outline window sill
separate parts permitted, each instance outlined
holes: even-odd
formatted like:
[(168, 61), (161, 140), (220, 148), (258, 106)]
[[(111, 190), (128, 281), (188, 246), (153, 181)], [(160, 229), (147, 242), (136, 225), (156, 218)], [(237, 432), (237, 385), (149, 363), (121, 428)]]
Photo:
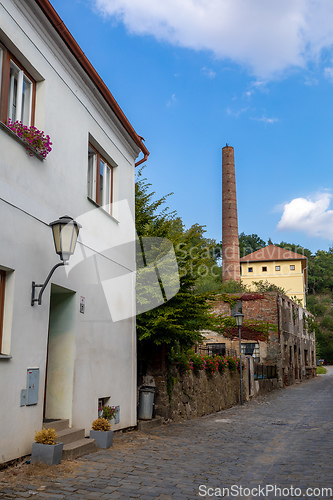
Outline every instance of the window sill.
[(0, 361), (1, 359), (5, 360), (9, 360), (12, 359), (12, 356), (3, 354), (0, 354)]
[[(27, 147), (27, 143), (22, 139), (15, 134), (7, 125), (2, 122), (0, 122), (0, 128), (2, 129), (15, 140), (21, 144), (26, 150)], [(31, 152), (35, 156), (42, 161), (46, 159), (33, 149), (30, 149), (27, 153)]]
[(87, 198), (95, 207), (100, 209), (101, 211), (115, 222), (118, 224), (119, 224), (119, 220), (117, 219), (112, 215), (105, 210), (99, 205), (91, 198), (88, 195)]

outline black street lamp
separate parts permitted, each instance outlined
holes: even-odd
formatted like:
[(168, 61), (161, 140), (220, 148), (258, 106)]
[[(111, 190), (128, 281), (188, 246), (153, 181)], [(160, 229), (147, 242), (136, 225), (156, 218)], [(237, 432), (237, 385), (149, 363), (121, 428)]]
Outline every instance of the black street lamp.
[[(32, 285), (31, 305), (33, 306), (36, 301), (40, 306), (42, 302), (42, 295), (48, 283), (56, 268), (57, 268), (63, 265), (67, 265), (70, 257), (74, 253), (79, 231), (82, 226), (68, 216), (62, 216), (57, 220), (50, 223), (49, 225), (52, 229), (56, 253), (57, 253), (62, 261), (54, 266), (43, 284), (36, 284), (33, 280)], [(37, 299), (35, 297), (35, 288), (41, 288)]]
[(245, 315), (237, 311), (234, 316), (239, 333), (239, 342), (240, 362), (240, 387), (241, 405), (243, 405), (243, 384), (242, 365), (242, 361), (241, 340), (241, 329), (243, 322), (244, 316)]

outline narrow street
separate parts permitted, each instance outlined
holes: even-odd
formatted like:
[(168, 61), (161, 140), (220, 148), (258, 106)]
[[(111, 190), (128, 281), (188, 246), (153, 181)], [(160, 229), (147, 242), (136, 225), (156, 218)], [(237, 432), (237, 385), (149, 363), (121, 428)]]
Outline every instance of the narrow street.
[(131, 432), (117, 435), (113, 448), (88, 455), (77, 460), (71, 473), (61, 474), (55, 478), (30, 479), (28, 483), (23, 483), (18, 473), (15, 481), (4, 482), (4, 472), (0, 477), (0, 498), (65, 499), (156, 499), (165, 500), (211, 498), (275, 498), (279, 499), (296, 498), (333, 498), (333, 479), (333, 367), (329, 367), (327, 375), (318, 376), (314, 379), (267, 395), (239, 406), (202, 418), (177, 424), (166, 425), (148, 433)]

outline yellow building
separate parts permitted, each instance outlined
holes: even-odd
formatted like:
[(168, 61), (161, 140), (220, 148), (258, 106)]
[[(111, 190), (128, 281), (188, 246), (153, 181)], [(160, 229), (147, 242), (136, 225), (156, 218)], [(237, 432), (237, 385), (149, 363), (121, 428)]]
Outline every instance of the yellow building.
[(243, 284), (251, 286), (254, 281), (266, 280), (271, 283), (283, 288), (286, 292), (286, 295), (291, 298), (295, 297), (301, 300), (303, 307), (306, 305), (307, 277), (307, 258), (303, 255), (272, 245), (270, 245), (245, 256), (240, 259), (241, 267), (241, 278)]

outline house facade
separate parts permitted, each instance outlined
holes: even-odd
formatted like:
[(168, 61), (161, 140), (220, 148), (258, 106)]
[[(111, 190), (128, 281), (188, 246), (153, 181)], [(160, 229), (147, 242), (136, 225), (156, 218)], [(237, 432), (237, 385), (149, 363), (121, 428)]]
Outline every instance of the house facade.
[[(276, 366), (277, 377), (281, 385), (289, 385), (314, 376), (316, 372), (316, 359), (315, 334), (311, 327), (311, 314), (298, 304), (285, 295), (274, 292), (261, 294), (256, 293), (233, 295), (228, 295), (228, 300), (223, 299), (212, 302), (211, 308), (212, 314), (224, 317), (233, 315), (233, 309), (241, 309), (244, 316), (243, 330), (241, 344), (242, 354), (252, 356), (255, 364)], [(232, 333), (224, 336), (215, 332), (204, 332), (204, 348), (211, 354), (224, 354), (239, 355), (239, 340), (237, 329)], [(258, 321), (264, 326), (268, 325), (268, 336), (265, 340), (255, 333), (255, 326)]]
[[(0, 6), (0, 204), (2, 223), (0, 245), (0, 375), (1, 379), (0, 432), (0, 464), (30, 453), (35, 431), (42, 428), (43, 419), (68, 419), (70, 427), (84, 428), (87, 436), (93, 420), (97, 418), (99, 404), (109, 404), (119, 407), (118, 422), (112, 428), (116, 430), (136, 425), (136, 344), (135, 321), (135, 230), (134, 217), (135, 165), (146, 159), (149, 153), (108, 89), (81, 50), (48, 0), (2, 0)], [(32, 281), (42, 285), (51, 269), (59, 260), (55, 252), (49, 223), (64, 215), (70, 215), (82, 226), (75, 252), (68, 265), (57, 268), (44, 292), (41, 305), (31, 305)], [(52, 150), (45, 159), (34, 151), (27, 152), (26, 146), (8, 126), (8, 119), (42, 131), (50, 137)]]
[(270, 245), (245, 256), (240, 259), (241, 267), (241, 279), (243, 283), (251, 287), (254, 281), (258, 281), (265, 280), (284, 289), (288, 297), (300, 299), (303, 307), (306, 305), (307, 281), (307, 260), (306, 256), (272, 245)]

